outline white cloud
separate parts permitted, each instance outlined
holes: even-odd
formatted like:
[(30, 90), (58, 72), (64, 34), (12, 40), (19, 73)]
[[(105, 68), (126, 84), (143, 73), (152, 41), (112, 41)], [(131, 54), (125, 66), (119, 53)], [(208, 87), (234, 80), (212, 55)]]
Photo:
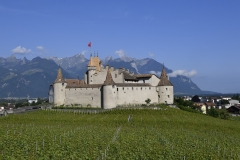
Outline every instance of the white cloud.
[(185, 70), (177, 70), (173, 71), (173, 72), (168, 74), (169, 77), (175, 77), (179, 75), (188, 77), (192, 77), (196, 75), (198, 73), (196, 72), (198, 71), (194, 70), (188, 72)]
[(148, 53), (149, 57), (153, 57), (155, 55), (153, 53), (149, 52)]
[(19, 46), (15, 48), (11, 51), (15, 54), (21, 54), (22, 55), (27, 54), (31, 52), (31, 49), (27, 49), (23, 47)]
[(115, 51), (115, 55), (116, 54), (121, 58), (125, 57), (125, 54), (124, 50), (117, 50), (119, 51)]
[(80, 53), (83, 55), (85, 55), (87, 52), (87, 50), (84, 50)]
[(161, 71), (151, 71), (148, 73), (155, 74), (156, 76), (160, 76), (161, 75)]
[(36, 48), (41, 51), (45, 49), (44, 48), (43, 46), (37, 46)]

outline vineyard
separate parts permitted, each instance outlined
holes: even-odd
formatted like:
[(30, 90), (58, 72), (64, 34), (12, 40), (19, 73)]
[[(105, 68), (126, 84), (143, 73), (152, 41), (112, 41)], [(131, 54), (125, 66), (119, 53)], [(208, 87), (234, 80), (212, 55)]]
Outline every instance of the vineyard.
[(83, 114), (75, 112), (68, 112), (47, 110), (43, 110), (24, 114), (12, 115), (5, 117), (0, 117), (0, 159), (67, 159), (65, 160), (74, 159), (148, 159), (240, 159), (240, 128), (239, 121), (219, 119), (199, 114), (186, 112), (178, 109), (169, 108), (165, 110), (141, 109), (122, 109), (103, 112), (96, 114)]

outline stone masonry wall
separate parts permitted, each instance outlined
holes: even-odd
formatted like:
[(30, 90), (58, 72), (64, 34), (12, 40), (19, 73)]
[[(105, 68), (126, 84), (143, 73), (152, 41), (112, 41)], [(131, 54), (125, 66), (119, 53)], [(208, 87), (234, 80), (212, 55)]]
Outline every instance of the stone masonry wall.
[(65, 105), (77, 104), (81, 104), (84, 108), (85, 107), (89, 104), (91, 105), (91, 107), (97, 108), (101, 108), (101, 88), (66, 88), (66, 92)]
[(117, 99), (117, 105), (121, 105), (136, 104), (146, 104), (145, 100), (149, 98), (150, 100), (151, 98), (151, 103), (158, 103), (158, 94), (156, 90), (156, 87), (138, 87), (134, 86), (136, 87), (117, 87), (116, 95)]

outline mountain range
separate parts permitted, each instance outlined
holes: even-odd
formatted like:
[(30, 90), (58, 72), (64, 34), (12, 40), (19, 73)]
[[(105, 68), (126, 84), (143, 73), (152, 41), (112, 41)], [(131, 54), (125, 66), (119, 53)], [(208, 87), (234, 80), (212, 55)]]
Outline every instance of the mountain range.
[[(90, 61), (81, 54), (78, 54), (71, 57), (61, 58), (55, 57), (51, 57), (45, 58), (37, 57), (31, 60), (25, 58), (21, 59), (17, 59), (14, 55), (7, 58), (0, 57), (0, 98), (9, 97), (48, 97), (48, 92), (49, 86), (53, 83), (56, 77), (59, 66), (63, 69), (63, 74), (65, 78), (77, 78), (82, 79), (87, 69), (88, 61)], [(161, 71), (164, 65), (151, 58), (137, 59), (128, 57), (114, 58), (109, 56), (102, 60), (102, 64), (112, 66), (115, 68), (125, 68), (138, 74), (142, 73), (152, 73), (159, 77)], [(185, 95), (194, 94), (210, 94), (216, 92), (203, 91), (194, 83), (191, 80), (191, 79), (185, 76), (178, 76), (174, 77), (169, 77), (174, 86), (174, 90), (175, 94)], [(172, 70), (165, 66), (166, 73), (172, 73)]]

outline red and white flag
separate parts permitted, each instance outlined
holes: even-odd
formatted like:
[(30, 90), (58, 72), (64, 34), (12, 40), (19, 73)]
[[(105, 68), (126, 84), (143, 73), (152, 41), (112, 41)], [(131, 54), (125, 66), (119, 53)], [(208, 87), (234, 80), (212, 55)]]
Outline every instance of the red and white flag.
[(91, 47), (91, 42), (89, 42), (88, 45), (88, 47)]

